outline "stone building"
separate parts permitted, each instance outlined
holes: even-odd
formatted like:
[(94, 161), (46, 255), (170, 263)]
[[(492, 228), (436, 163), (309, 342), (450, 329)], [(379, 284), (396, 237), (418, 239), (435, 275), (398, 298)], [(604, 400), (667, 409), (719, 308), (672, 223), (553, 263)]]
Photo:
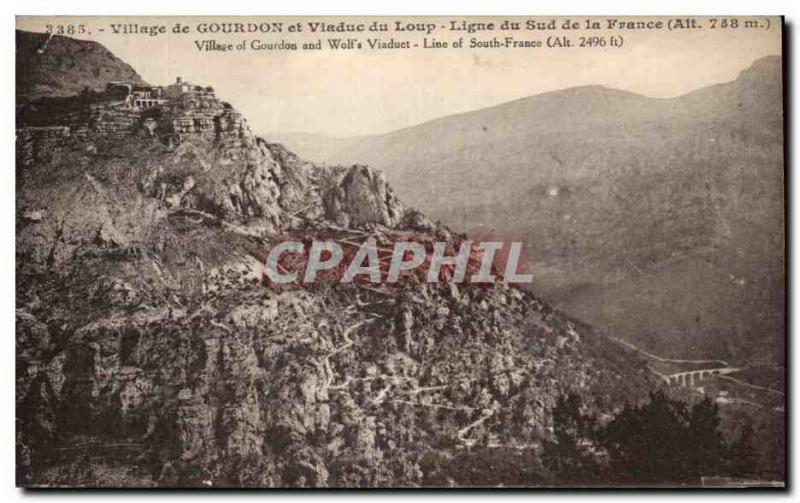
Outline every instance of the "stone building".
[(191, 83), (183, 81), (180, 76), (176, 78), (176, 82), (167, 86), (164, 90), (164, 95), (168, 98), (174, 98), (179, 96), (185, 93), (192, 91), (194, 87)]
[(106, 94), (123, 100), (122, 108), (129, 110), (142, 110), (151, 108), (165, 104), (168, 100), (164, 97), (164, 91), (162, 87), (141, 87), (129, 82), (109, 82), (106, 87)]
[(189, 94), (201, 96), (213, 96), (213, 90), (209, 87), (205, 88), (183, 81), (181, 77), (177, 77), (175, 83), (165, 86), (139, 86), (131, 82), (109, 82), (106, 87), (106, 95), (123, 100), (122, 108), (128, 110), (144, 110), (160, 106)]
[(162, 97), (163, 91), (161, 87), (156, 87), (154, 88), (144, 88), (136, 89), (130, 94), (126, 96), (123, 108), (134, 109), (148, 109), (165, 104), (168, 100)]

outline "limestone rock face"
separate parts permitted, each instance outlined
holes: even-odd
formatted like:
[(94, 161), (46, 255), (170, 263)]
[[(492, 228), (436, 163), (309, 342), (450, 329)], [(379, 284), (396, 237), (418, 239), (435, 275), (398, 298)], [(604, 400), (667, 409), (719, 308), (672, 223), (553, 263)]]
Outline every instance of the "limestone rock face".
[(348, 170), (337, 187), (329, 194), (325, 201), (327, 217), (345, 226), (351, 225), (358, 226), (368, 224), (378, 224), (388, 227), (392, 227), (401, 221), (405, 210), (388, 185), (382, 173), (370, 169), (362, 165), (355, 165)]
[(18, 134), (17, 335), (17, 382), (19, 481), (26, 485), (76, 484), (78, 479), (100, 486), (290, 486), (325, 487), (442, 485), (465, 476), (449, 462), (458, 455), (472, 463), (496, 448), (525, 453), (534, 461), (543, 441), (549, 438), (550, 410), (562, 392), (580, 393), (588, 405), (604, 411), (646, 389), (649, 375), (590, 329), (547, 307), (528, 293), (499, 284), (484, 287), (410, 283), (367, 288), (354, 284), (273, 287), (263, 280), (263, 260), (267, 248), (281, 239), (306, 240), (322, 236), (347, 242), (367, 234), (385, 240), (391, 233), (424, 242), (455, 239), (451, 232), (398, 201), (382, 174), (363, 165), (318, 167), (252, 134), (241, 114), (204, 91), (147, 112), (121, 113), (110, 104), (73, 111), (67, 129), (23, 130)]

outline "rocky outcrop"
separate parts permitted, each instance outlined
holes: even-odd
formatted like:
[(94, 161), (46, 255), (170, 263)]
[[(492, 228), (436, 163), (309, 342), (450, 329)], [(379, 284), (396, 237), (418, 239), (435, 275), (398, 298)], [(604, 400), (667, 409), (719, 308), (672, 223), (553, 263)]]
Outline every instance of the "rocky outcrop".
[(17, 130), (16, 139), (16, 149), (17, 161), (20, 166), (28, 166), (36, 162), (44, 162), (52, 151), (58, 147), (63, 146), (72, 133), (71, 129), (67, 126), (43, 126), (39, 127), (24, 127)]
[[(603, 338), (524, 292), (500, 284), (479, 287), (409, 282), (391, 286), (337, 285), (273, 288), (263, 283), (263, 255), (270, 243), (287, 238), (303, 240), (322, 235), (345, 242), (373, 237), (382, 242), (401, 236), (421, 242), (461, 239), (398, 201), (380, 173), (363, 166), (320, 168), (252, 134), (240, 113), (205, 92), (147, 112), (122, 112), (110, 104), (78, 111), (87, 134), (66, 134), (63, 129), (18, 134), (17, 384), (19, 476), (23, 485), (224, 486), (415, 486), (458, 477), (447, 465), (448, 456), (522, 451), (534, 460), (542, 442), (550, 436), (550, 411), (557, 397), (569, 390), (583, 395), (588, 406), (606, 411), (647, 388), (650, 375), (624, 355), (608, 349)], [(52, 135), (47, 156), (36, 151)]]
[[(263, 289), (245, 296), (244, 283), (208, 285), (217, 293), (196, 310), (109, 314), (77, 329), (64, 349), (47, 351), (46, 328), (27, 313), (19, 313), (23, 337), (18, 343), (30, 365), (19, 379), (25, 414), (24, 444), (37, 453), (72, 445), (73, 438), (91, 436), (95, 463), (111, 462), (99, 454), (102, 445), (129, 444), (137, 449), (139, 462), (158, 484), (201, 485), (313, 486), (421, 484), (425, 480), (419, 466), (424, 452), (411, 447), (420, 443), (439, 448), (532, 448), (548, 437), (549, 411), (562, 391), (571, 390), (583, 394), (592, 406), (603, 409), (609, 405), (592, 397), (633, 396), (648, 376), (626, 377), (627, 389), (620, 389), (622, 375), (603, 359), (609, 357), (585, 331), (581, 341), (576, 326), (516, 289), (466, 290), (455, 294), (448, 288), (430, 285), (395, 297), (344, 290), (326, 298), (303, 290), (277, 292)], [(114, 298), (114, 309), (137, 304), (135, 287), (113, 283), (96, 292), (127, 292)], [(59, 478), (34, 479), (38, 483), (59, 483)], [(42, 438), (50, 438), (48, 445), (38, 445)]]
[(374, 171), (363, 165), (355, 165), (346, 171), (340, 182), (325, 196), (325, 214), (328, 219), (336, 222), (345, 227), (350, 225), (359, 226), (369, 224), (377, 224), (389, 227), (397, 225), (403, 219), (404, 209), (388, 185), (382, 173)]

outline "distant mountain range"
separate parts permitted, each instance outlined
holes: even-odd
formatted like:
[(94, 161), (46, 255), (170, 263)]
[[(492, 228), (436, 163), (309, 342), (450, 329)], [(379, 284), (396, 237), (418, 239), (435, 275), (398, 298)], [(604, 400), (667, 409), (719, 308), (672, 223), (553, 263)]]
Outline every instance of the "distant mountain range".
[(666, 354), (725, 357), (765, 364), (781, 363), (784, 340), (784, 216), (781, 57), (773, 56), (758, 60), (731, 82), (713, 85), (673, 99), (655, 99), (599, 86), (586, 86), (547, 93), (472, 112), (450, 116), (386, 134), (342, 139), (300, 134), (268, 136), (308, 159), (333, 164), (366, 163), (383, 171), (402, 199), (449, 225), (472, 234), (525, 240), (529, 269), (536, 276), (535, 291), (592, 324)]

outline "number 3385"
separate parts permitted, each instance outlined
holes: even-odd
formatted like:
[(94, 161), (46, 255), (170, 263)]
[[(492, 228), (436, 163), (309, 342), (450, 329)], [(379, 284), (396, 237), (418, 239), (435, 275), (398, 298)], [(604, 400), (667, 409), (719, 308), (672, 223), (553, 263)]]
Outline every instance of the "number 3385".
[(46, 31), (48, 34), (63, 35), (75, 35), (88, 33), (87, 32), (86, 26), (82, 24), (60, 24), (56, 25), (48, 24), (46, 27)]

